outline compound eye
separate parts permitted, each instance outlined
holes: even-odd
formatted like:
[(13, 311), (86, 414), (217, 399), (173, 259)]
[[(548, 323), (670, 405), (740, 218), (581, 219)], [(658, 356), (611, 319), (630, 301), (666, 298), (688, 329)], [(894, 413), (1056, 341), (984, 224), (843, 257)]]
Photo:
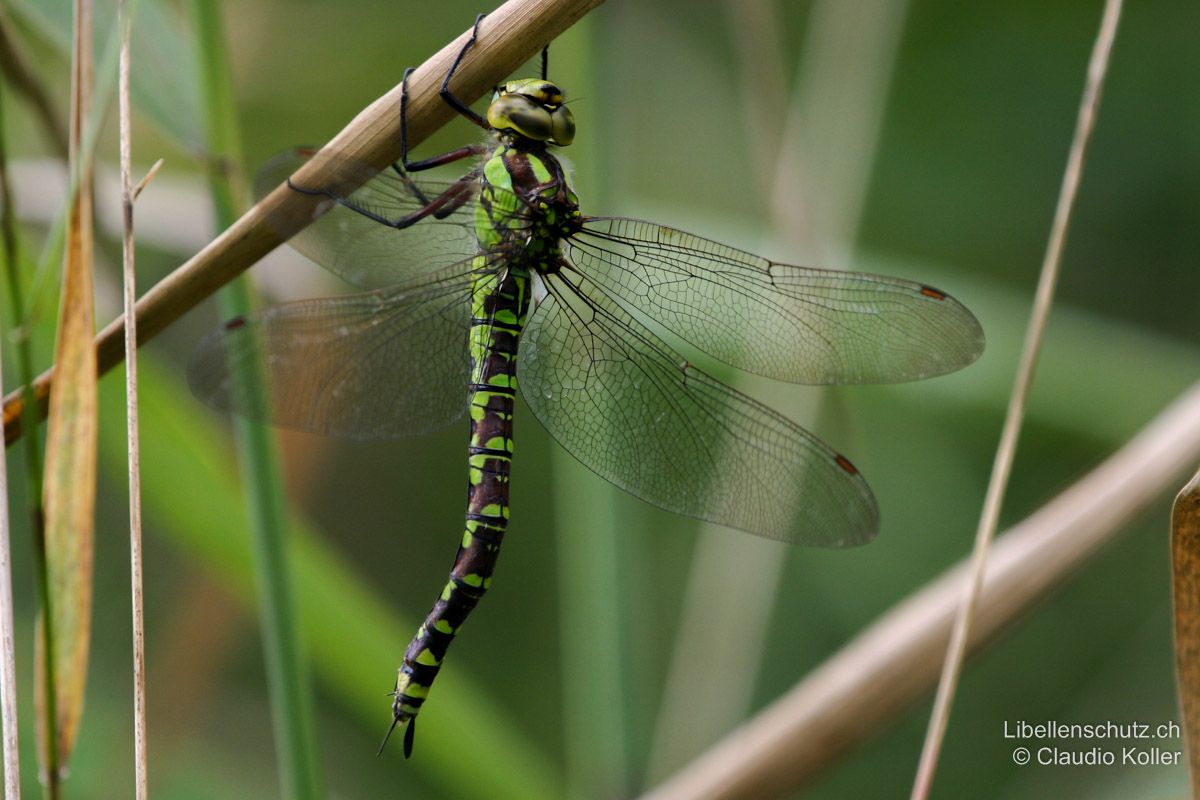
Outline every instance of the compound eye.
[(570, 145), (574, 139), (576, 127), (573, 115), (566, 106), (560, 106), (550, 114), (552, 133), (551, 141), (562, 146)]
[(514, 130), (527, 138), (537, 141), (546, 141), (551, 138), (554, 126), (549, 111), (523, 94), (508, 94), (498, 97), (488, 108), (488, 121), (493, 128), (499, 130)]

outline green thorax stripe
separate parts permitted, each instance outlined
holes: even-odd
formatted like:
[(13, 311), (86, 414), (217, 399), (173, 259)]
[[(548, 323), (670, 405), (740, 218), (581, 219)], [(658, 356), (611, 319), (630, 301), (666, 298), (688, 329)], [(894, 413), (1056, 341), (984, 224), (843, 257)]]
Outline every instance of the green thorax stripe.
[(515, 237), (536, 249), (553, 249), (560, 237), (558, 229), (566, 215), (577, 211), (577, 198), (561, 164), (554, 156), (543, 150), (517, 148), (502, 144), (492, 151), (482, 167), (481, 188), (476, 213), (476, 234), (483, 249), (490, 250)]

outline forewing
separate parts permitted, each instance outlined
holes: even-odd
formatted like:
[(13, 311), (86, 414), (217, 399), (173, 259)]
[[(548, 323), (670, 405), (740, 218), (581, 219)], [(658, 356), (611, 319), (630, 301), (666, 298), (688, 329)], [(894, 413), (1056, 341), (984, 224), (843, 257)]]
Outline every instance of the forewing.
[[(188, 368), (192, 392), (213, 406), (287, 427), (357, 439), (382, 439), (416, 435), (439, 429), (460, 418), (465, 410), (469, 367), (467, 353), (470, 275), (467, 261), (413, 286), (278, 305), (230, 322), (203, 340)], [(247, 383), (236, 379), (241, 370), (262, 369), (268, 396), (264, 402), (241, 388)]]
[(962, 304), (936, 289), (907, 281), (862, 273), (823, 270), (780, 264), (704, 238), (645, 221), (623, 218), (591, 218), (569, 240), (569, 257), (582, 273), (613, 295), (703, 351), (731, 365), (775, 379), (810, 384), (883, 383), (918, 379), (952, 372), (974, 361), (982, 352), (984, 340), (978, 321)]
[(561, 273), (547, 279), (548, 294), (530, 317), (520, 346), (518, 375), (523, 394), (535, 415), (560, 444), (597, 474), (636, 496), (662, 508), (782, 541), (833, 547), (866, 543), (878, 532), (878, 508), (866, 482), (846, 460), (795, 423), (690, 365), (588, 281)]
[[(315, 221), (289, 240), (290, 244), (307, 257), (359, 288), (378, 288), (407, 283), (455, 263), (479, 251), (474, 229), (477, 183), (473, 178), (460, 183), (405, 177), (390, 167), (381, 171), (346, 158), (334, 158), (338, 181), (319, 186), (295, 184), (306, 192), (324, 195), (328, 200), (317, 207)], [(285, 181), (308, 160), (311, 150), (294, 150), (275, 157), (259, 173), (256, 190), (261, 197)], [(447, 192), (454, 192), (455, 202), (444, 206), (449, 213), (441, 220), (431, 214), (406, 228), (392, 227), (383, 220), (394, 222), (419, 212)]]

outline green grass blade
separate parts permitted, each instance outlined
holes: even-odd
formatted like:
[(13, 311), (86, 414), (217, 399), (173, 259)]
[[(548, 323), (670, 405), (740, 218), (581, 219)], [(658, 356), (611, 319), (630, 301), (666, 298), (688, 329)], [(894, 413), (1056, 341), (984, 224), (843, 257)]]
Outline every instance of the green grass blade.
[[(282, 796), (312, 800), (324, 795), (312, 707), (312, 693), (306, 657), (297, 631), (289, 563), (286, 504), (275, 438), (269, 429), (239, 419), (235, 421), (235, 435), (246, 504), (249, 510), (267, 670)], [(198, 0), (191, 5), (196, 31), (199, 75), (211, 172), (211, 190), (219, 229), (226, 229), (244, 210), (245, 189), (240, 183), (241, 149), (223, 35), (220, 26), (220, 3)], [(244, 277), (230, 284), (217, 295), (222, 316), (227, 319), (249, 313), (253, 305), (249, 288)], [(262, 379), (257, 369), (246, 368), (236, 378), (247, 392), (262, 398)]]

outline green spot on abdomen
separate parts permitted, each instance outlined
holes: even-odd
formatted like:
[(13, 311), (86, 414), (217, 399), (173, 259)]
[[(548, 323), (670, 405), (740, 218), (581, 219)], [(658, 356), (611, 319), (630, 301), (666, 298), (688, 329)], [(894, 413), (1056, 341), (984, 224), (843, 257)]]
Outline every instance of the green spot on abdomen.
[(485, 516), (502, 518), (508, 520), (508, 507), (494, 503), (484, 506), (479, 513)]
[(405, 696), (415, 699), (420, 699), (427, 698), (429, 690), (429, 687), (414, 682), (410, 682), (403, 692)]

